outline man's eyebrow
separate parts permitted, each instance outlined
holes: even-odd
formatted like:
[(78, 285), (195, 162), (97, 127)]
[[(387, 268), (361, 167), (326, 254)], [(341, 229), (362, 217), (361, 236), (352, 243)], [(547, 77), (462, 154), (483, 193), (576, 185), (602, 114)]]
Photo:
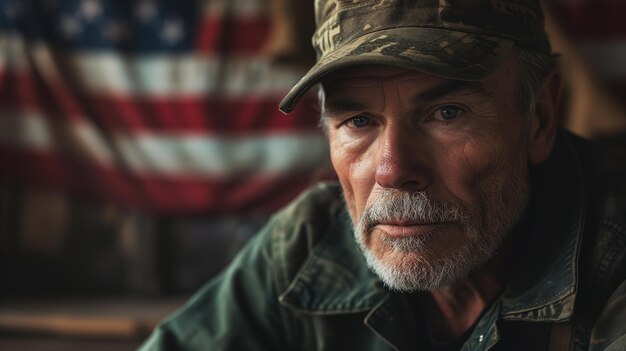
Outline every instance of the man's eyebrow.
[(328, 113), (334, 114), (338, 114), (366, 109), (367, 104), (362, 102), (352, 100), (344, 98), (336, 98), (332, 99), (326, 98), (323, 105), (323, 109), (324, 115), (328, 116)]
[(487, 86), (481, 82), (450, 80), (442, 83), (416, 95), (411, 100), (417, 103), (435, 100), (446, 96), (455, 94), (468, 95), (476, 95), (485, 99), (494, 100), (495, 96)]
[[(459, 95), (472, 95), (494, 102), (496, 97), (489, 88), (481, 82), (452, 80), (448, 80), (444, 82), (428, 89), (411, 98), (411, 102), (415, 104), (422, 104), (425, 102), (435, 100), (447, 96), (456, 94)], [(328, 98), (326, 95), (322, 108), (323, 117), (327, 117), (339, 114), (367, 109), (368, 104), (364, 102), (352, 100), (344, 97)]]

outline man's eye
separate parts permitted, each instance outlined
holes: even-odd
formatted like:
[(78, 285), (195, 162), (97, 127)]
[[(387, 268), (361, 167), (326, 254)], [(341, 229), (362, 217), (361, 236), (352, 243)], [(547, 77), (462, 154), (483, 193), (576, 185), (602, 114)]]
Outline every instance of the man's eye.
[(435, 113), (434, 118), (446, 121), (451, 120), (457, 117), (463, 113), (462, 109), (453, 105), (447, 105), (439, 108)]
[(348, 126), (356, 128), (362, 128), (370, 125), (372, 122), (370, 118), (365, 116), (357, 116), (350, 118), (347, 122)]

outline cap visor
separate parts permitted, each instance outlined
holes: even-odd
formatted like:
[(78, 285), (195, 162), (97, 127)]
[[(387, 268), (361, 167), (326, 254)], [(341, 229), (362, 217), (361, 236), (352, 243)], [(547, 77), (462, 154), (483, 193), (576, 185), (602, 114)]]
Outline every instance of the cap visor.
[(437, 28), (405, 27), (378, 31), (364, 35), (324, 55), (291, 90), (280, 103), (279, 108), (284, 113), (290, 113), (304, 94), (324, 76), (339, 69), (355, 65), (378, 64), (396, 66), (420, 71), (450, 79), (475, 81), (484, 78), (498, 66), (509, 53), (514, 44), (511, 40)]

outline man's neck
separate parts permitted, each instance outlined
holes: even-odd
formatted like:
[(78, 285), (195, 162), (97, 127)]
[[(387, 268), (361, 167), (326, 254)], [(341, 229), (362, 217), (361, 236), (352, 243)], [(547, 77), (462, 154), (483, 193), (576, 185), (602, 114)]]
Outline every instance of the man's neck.
[(504, 286), (500, 266), (494, 259), (484, 265), (464, 279), (446, 287), (431, 291), (419, 298), (418, 303), (431, 330), (432, 336), (436, 341), (445, 341), (454, 339), (462, 335), (473, 327), (484, 311), (500, 294)]

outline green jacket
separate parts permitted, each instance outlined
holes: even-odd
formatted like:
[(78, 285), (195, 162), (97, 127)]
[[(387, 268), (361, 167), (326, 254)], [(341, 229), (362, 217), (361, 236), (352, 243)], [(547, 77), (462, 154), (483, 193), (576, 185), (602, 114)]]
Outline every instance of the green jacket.
[[(310, 190), (271, 219), (265, 227), (245, 248), (225, 271), (199, 291), (189, 302), (157, 328), (141, 350), (424, 350), (422, 336), (415, 317), (418, 313), (409, 302), (409, 295), (388, 291), (368, 268), (356, 244), (338, 184), (322, 184)], [(529, 248), (500, 298), (484, 313), (461, 350), (548, 350), (556, 338), (563, 338), (572, 350), (626, 350), (626, 284), (624, 280), (626, 241), (625, 211), (626, 177), (610, 167), (605, 167), (595, 151), (589, 151), (582, 141), (561, 133), (551, 159), (531, 173), (532, 194), (528, 212), (516, 231)]]

